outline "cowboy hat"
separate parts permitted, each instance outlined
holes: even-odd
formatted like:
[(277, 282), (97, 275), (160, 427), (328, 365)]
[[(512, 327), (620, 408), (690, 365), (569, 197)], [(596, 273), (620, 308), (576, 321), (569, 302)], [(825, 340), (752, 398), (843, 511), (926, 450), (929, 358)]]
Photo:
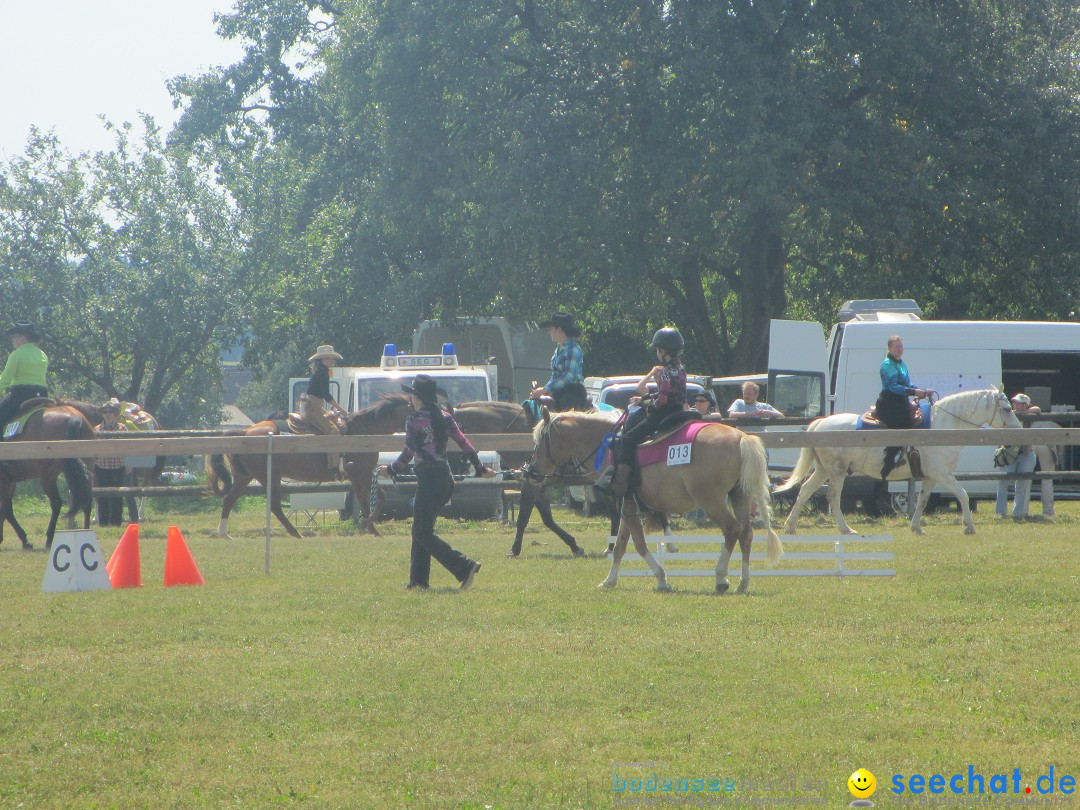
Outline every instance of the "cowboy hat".
[(31, 322), (17, 322), (5, 332), (9, 337), (15, 334), (23, 334), (30, 340), (34, 341), (39, 339), (40, 335), (37, 331), (35, 325)]
[(424, 374), (418, 374), (414, 379), (411, 385), (402, 384), (402, 389), (405, 393), (419, 397), (421, 400), (430, 402), (435, 399), (437, 392), (436, 381), (428, 375)]
[(573, 317), (569, 314), (564, 312), (556, 312), (548, 320), (539, 324), (541, 328), (554, 327), (560, 328), (570, 337), (576, 337), (581, 334), (581, 330), (576, 324)]
[(309, 362), (328, 357), (342, 360), (343, 356), (335, 351), (333, 345), (320, 345), (312, 356), (308, 358)]
[(121, 403), (117, 398), (113, 397), (99, 407), (101, 411), (114, 411), (119, 413), (121, 408)]

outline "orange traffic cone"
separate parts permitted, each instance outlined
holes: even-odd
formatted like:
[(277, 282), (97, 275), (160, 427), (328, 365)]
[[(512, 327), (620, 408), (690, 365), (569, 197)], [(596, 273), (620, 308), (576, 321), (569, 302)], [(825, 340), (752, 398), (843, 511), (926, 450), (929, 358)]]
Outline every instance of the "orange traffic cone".
[(194, 560), (178, 527), (172, 526), (168, 527), (166, 558), (164, 572), (164, 583), (166, 587), (181, 585), (204, 585), (205, 581)]
[(138, 529), (138, 523), (129, 524), (106, 566), (106, 572), (109, 577), (112, 588), (142, 587), (141, 577)]

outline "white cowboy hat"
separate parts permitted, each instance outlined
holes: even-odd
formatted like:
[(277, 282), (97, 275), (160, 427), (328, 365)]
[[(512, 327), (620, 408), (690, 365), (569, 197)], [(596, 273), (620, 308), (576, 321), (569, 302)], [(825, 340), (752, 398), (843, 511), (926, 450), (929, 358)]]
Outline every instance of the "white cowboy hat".
[(343, 356), (335, 351), (333, 345), (320, 345), (312, 356), (308, 358), (309, 362), (328, 357), (331, 357), (339, 360), (343, 360)]

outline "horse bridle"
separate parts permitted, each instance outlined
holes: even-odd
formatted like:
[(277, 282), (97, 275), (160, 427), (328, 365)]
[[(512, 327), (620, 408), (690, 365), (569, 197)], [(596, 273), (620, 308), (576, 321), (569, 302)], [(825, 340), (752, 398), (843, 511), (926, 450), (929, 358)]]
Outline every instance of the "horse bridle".
[[(1000, 415), (1002, 420), (1002, 428), (1008, 427), (1003, 412), (1003, 408), (1001, 404), (1001, 400), (1008, 401), (1001, 392), (997, 392), (994, 398), (996, 407), (990, 421), (986, 423), (989, 427), (993, 428), (995, 419)], [(983, 425), (973, 422), (953, 412), (941, 407), (939, 402), (938, 405), (942, 412), (965, 424), (978, 428)]]
[[(551, 435), (555, 428), (556, 421), (552, 420), (542, 429), (537, 451), (542, 446), (554, 471), (545, 476), (533, 469), (531, 460), (523, 465), (520, 471), (524, 478), (539, 486), (548, 486), (556, 482), (566, 485), (580, 485), (590, 482), (595, 476), (595, 472), (589, 470), (588, 466), (577, 457), (572, 455), (568, 461), (559, 464), (553, 453)], [(594, 457), (605, 442), (603, 438), (585, 458)], [(569, 474), (559, 471), (571, 463), (574, 471)]]

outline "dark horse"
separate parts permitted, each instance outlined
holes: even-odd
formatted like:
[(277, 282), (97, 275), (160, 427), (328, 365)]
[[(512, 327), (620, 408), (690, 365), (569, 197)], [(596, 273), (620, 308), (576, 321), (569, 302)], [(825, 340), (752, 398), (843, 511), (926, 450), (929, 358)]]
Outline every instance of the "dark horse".
[[(518, 404), (500, 401), (475, 401), (461, 404), (453, 409), (454, 415), (466, 435), (499, 433), (531, 433), (535, 422), (529, 418), (529, 413)], [(570, 549), (575, 556), (584, 556), (585, 552), (576, 542), (575, 537), (559, 526), (553, 519), (550, 501), (544, 489), (523, 481), (521, 488), (521, 498), (516, 527), (516, 535), (508, 556), (517, 558), (521, 551), (524, 532), (530, 520), (534, 508), (539, 512), (545, 526), (557, 535)], [(499, 451), (503, 467), (518, 468), (531, 457), (532, 451)], [(388, 395), (387, 399), (394, 403), (398, 421), (395, 430), (401, 430), (409, 410), (408, 396), (403, 395)], [(374, 523), (381, 508), (381, 491), (373, 513), (367, 516), (370, 523)]]
[[(219, 525), (219, 535), (228, 537), (227, 524), (230, 511), (253, 479), (266, 486), (266, 456), (259, 454), (214, 454), (205, 456), (205, 470), (213, 492), (225, 495)], [(288, 519), (281, 506), (281, 481), (283, 477), (298, 481), (317, 483), (336, 480), (336, 470), (328, 469), (326, 453), (285, 454), (275, 457), (272, 468), (272, 480), (268, 488), (272, 512), (291, 536), (299, 538), (301, 534)], [(408, 399), (402, 395), (390, 395), (350, 415), (344, 432), (348, 435), (388, 435), (403, 428), (404, 418), (401, 414), (401, 399)], [(365, 508), (372, 474), (378, 462), (378, 452), (345, 454), (347, 478), (359, 503)], [(287, 429), (276, 421), (264, 420), (244, 430), (229, 431), (225, 435), (244, 436), (265, 436), (286, 433)]]
[[(166, 456), (156, 456), (153, 467), (142, 467), (131, 469), (129, 473), (131, 486), (150, 486), (158, 483), (166, 462)], [(103, 421), (100, 406), (85, 401), (68, 399), (58, 399), (59, 404), (76, 408), (95, 428)], [(139, 497), (138, 502), (134, 496), (128, 495), (124, 497), (129, 522), (136, 523), (145, 518), (145, 497)], [(159, 429), (159, 424), (154, 416), (140, 407), (139, 411), (150, 419), (146, 426), (135, 426), (123, 408), (133, 403), (123, 402), (122, 407), (121, 420), (127, 424), (129, 430), (142, 431)], [(69, 518), (69, 528), (71, 523)]]
[[(51, 548), (62, 503), (56, 480), (62, 471), (67, 480), (71, 498), (68, 518), (72, 519), (81, 510), (84, 514), (84, 529), (89, 527), (91, 500), (91, 488), (85, 463), (80, 459), (42, 459), (7, 460), (0, 463), (0, 512), (4, 518), (0, 522), (0, 544), (3, 540), (3, 521), (10, 523), (16, 532), (24, 549), (32, 549), (24, 530), (14, 517), (12, 505), (18, 481), (38, 478), (42, 489), (50, 500), (51, 516), (46, 535), (46, 549)], [(21, 433), (3, 443), (23, 441), (51, 441), (67, 439), (94, 439), (93, 428), (79, 411), (68, 406), (51, 406), (31, 415)]]

